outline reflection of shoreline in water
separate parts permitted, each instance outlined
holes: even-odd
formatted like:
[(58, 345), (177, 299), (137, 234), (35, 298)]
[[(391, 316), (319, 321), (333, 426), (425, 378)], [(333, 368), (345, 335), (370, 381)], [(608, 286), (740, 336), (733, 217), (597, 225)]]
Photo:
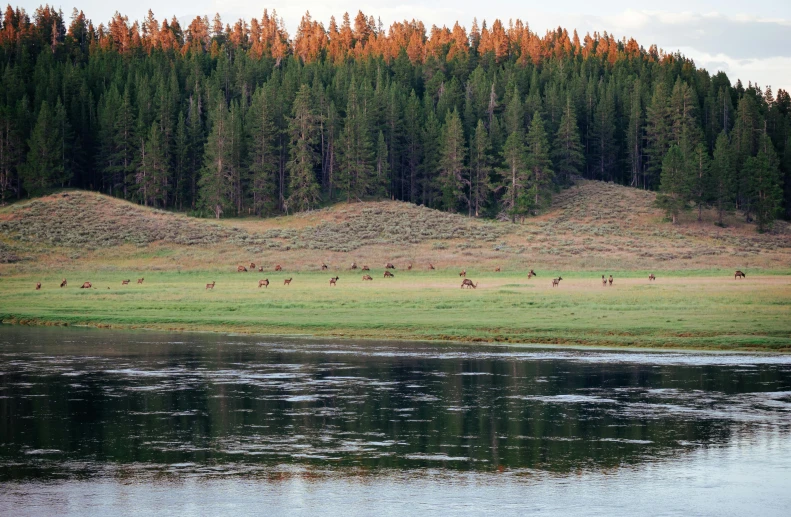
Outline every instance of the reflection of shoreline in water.
[(172, 343), (168, 334), (45, 330), (14, 327), (0, 329), (0, 409), (9, 419), (0, 429), (0, 480), (166, 475), (209, 477), (267, 472), (284, 464), (333, 473), (444, 471), (489, 473), (497, 471), (570, 475), (681, 460), (700, 448), (725, 447), (771, 435), (787, 442), (791, 421), (791, 356), (620, 352), (593, 350), (550, 350), (414, 344), (359, 345), (334, 341), (326, 345), (295, 340), (265, 343), (259, 338), (225, 338), (215, 335), (179, 335), (180, 343)]

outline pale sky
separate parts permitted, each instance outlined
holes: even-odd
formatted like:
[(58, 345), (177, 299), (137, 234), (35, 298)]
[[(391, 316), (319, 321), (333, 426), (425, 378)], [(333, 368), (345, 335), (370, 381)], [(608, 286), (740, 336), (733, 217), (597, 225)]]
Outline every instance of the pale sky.
[[(365, 0), (288, 0), (283, 2), (236, 0), (160, 0), (153, 2), (122, 0), (71, 0), (70, 4), (55, 1), (54, 5), (61, 8), (68, 18), (75, 5), (97, 24), (109, 20), (116, 10), (132, 19), (142, 19), (150, 7), (160, 21), (173, 15), (182, 20), (219, 12), (227, 23), (239, 18), (260, 17), (264, 9), (275, 10), (283, 17), (292, 37), (302, 15), (309, 10), (313, 17), (327, 25), (331, 14), (338, 19), (347, 11), (354, 16), (358, 10), (381, 19), (386, 28), (391, 22), (415, 18), (423, 21), (429, 29), (433, 24), (451, 27), (456, 20), (469, 29), (473, 17), (490, 22), (499, 17), (505, 24), (511, 18), (519, 18), (528, 23), (533, 31), (543, 34), (547, 29), (561, 26), (571, 31), (576, 28), (582, 38), (586, 32), (609, 32), (617, 38), (633, 37), (646, 48), (655, 43), (667, 52), (679, 51), (713, 74), (719, 70), (725, 71), (733, 82), (739, 77), (746, 86), (748, 81), (773, 88), (791, 90), (791, 2), (787, 0), (722, 0), (718, 1), (688, 0), (666, 0), (643, 7), (639, 3), (610, 0), (567, 0), (552, 2), (539, 2), (507, 0), (438, 0), (434, 2)], [(32, 13), (39, 1), (23, 0), (18, 4)]]

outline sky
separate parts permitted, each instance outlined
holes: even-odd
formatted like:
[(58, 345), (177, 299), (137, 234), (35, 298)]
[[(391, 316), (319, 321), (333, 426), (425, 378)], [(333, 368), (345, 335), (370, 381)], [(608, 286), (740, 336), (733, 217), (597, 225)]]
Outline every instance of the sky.
[[(75, 5), (97, 24), (108, 21), (116, 10), (132, 19), (142, 20), (150, 7), (158, 20), (175, 16), (181, 20), (220, 13), (226, 23), (241, 18), (260, 17), (264, 9), (275, 10), (284, 19), (290, 35), (294, 35), (296, 27), (305, 11), (326, 25), (333, 14), (339, 20), (344, 12), (349, 12), (353, 18), (358, 10), (381, 19), (386, 28), (394, 21), (420, 19), (429, 28), (433, 25), (452, 27), (456, 20), (469, 29), (473, 19), (492, 21), (498, 17), (507, 25), (507, 20), (519, 18), (528, 23), (532, 30), (542, 35), (547, 29), (561, 27), (577, 30), (582, 38), (586, 32), (607, 31), (618, 39), (634, 37), (645, 49), (654, 44), (669, 53), (679, 51), (713, 74), (720, 70), (726, 72), (733, 83), (740, 78), (745, 85), (750, 81), (763, 87), (771, 86), (775, 92), (779, 89), (791, 90), (791, 0), (722, 0), (718, 1), (688, 0), (666, 0), (643, 7), (639, 3), (610, 0), (567, 0), (552, 2), (536, 2), (528, 0), (441, 0), (421, 2), (413, 0), (287, 0), (282, 2), (239, 0), (158, 0), (154, 3), (135, 0), (73, 0), (66, 5), (55, 0), (54, 6), (61, 8), (68, 18)], [(39, 1), (24, 0), (15, 3), (31, 12), (39, 5)]]

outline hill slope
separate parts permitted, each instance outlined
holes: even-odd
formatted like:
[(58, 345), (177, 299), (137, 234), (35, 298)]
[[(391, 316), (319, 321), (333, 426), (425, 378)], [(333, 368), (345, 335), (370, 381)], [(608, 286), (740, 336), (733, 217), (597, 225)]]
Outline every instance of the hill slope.
[(225, 269), (252, 262), (269, 267), (276, 263), (286, 263), (295, 269), (316, 269), (324, 262), (337, 269), (354, 262), (376, 265), (389, 261), (426, 266), (429, 261), (440, 267), (473, 267), (598, 269), (781, 268), (791, 267), (791, 231), (786, 223), (778, 222), (772, 234), (758, 235), (753, 226), (731, 216), (726, 229), (712, 225), (713, 214), (705, 212), (703, 222), (696, 222), (697, 214), (686, 214), (680, 225), (665, 222), (662, 211), (654, 207), (655, 193), (600, 182), (582, 181), (557, 195), (549, 213), (516, 224), (478, 220), (393, 201), (345, 204), (294, 216), (259, 219), (204, 220), (140, 206), (92, 192), (70, 191), (21, 203), (0, 210), (0, 262), (11, 263), (0, 268), (11, 271), (99, 262), (105, 267), (135, 264), (137, 268), (172, 269)]

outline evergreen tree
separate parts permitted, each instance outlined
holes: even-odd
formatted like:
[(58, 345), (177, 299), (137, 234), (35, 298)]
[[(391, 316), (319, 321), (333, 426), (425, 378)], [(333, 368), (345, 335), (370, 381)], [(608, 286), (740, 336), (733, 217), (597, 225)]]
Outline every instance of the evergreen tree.
[(179, 209), (183, 209), (185, 200), (188, 193), (186, 189), (188, 181), (188, 162), (190, 154), (190, 144), (186, 119), (183, 112), (179, 112), (174, 139), (174, 204)]
[(159, 124), (153, 122), (147, 135), (141, 138), (141, 144), (134, 163), (135, 171), (135, 186), (139, 197), (146, 206), (166, 206), (169, 188), (168, 181), (168, 174), (169, 170), (164, 149), (163, 137)]
[(643, 116), (641, 92), (641, 83), (639, 80), (634, 83), (634, 88), (631, 94), (630, 103), (629, 121), (626, 135), (627, 143), (627, 152), (631, 175), (630, 186), (635, 187), (640, 187), (640, 178), (642, 175), (643, 185), (643, 189), (647, 188), (643, 160), (644, 123)]
[(55, 115), (44, 101), (41, 107), (28, 143), (29, 150), (26, 161), (21, 174), (24, 189), (30, 194), (34, 196), (43, 194), (48, 189), (58, 184), (65, 177), (65, 170), (58, 136), (57, 123)]
[(570, 185), (572, 176), (580, 175), (584, 166), (584, 157), (574, 108), (571, 103), (571, 99), (569, 96), (560, 116), (553, 154), (555, 168), (559, 183), (564, 186)]
[(18, 175), (19, 168), (21, 164), (22, 152), (22, 147), (10, 110), (0, 109), (0, 206), (4, 205), (11, 194), (19, 194)]
[(338, 183), (346, 194), (347, 201), (354, 199), (358, 201), (373, 191), (374, 175), (374, 158), (370, 134), (370, 123), (365, 105), (361, 100), (354, 82), (352, 82), (348, 93), (348, 97), (345, 122), (341, 137), (341, 153)]
[(465, 168), (466, 150), (464, 134), (458, 111), (454, 109), (448, 116), (443, 129), (440, 153), (438, 182), (442, 196), (442, 208), (455, 213), (459, 202), (465, 198), (463, 190), (463, 176)]
[(782, 199), (782, 190), (780, 186), (780, 177), (777, 157), (772, 144), (768, 136), (765, 134), (760, 137), (757, 156), (746, 159), (744, 169), (748, 179), (749, 194), (752, 199), (751, 205), (758, 224), (758, 231), (763, 232), (771, 229), (775, 219), (780, 211)]
[(198, 192), (199, 204), (202, 208), (211, 212), (218, 218), (226, 211), (234, 206), (235, 182), (234, 184), (232, 131), (229, 113), (223, 97), (218, 95), (210, 114), (210, 130), (203, 156), (203, 166), (200, 171), (198, 183)]
[(702, 221), (702, 213), (704, 205), (709, 201), (710, 183), (712, 179), (711, 161), (707, 151), (703, 143), (699, 143), (689, 157), (689, 163), (688, 168), (691, 172), (691, 199), (696, 205), (698, 209), (698, 222)]
[(667, 153), (663, 161), (660, 188), (660, 193), (657, 197), (657, 201), (666, 211), (667, 215), (675, 225), (681, 211), (687, 207), (690, 193), (690, 183), (686, 160), (681, 146), (674, 144)]
[(647, 143), (645, 153), (648, 158), (648, 168), (649, 176), (648, 180), (649, 188), (655, 188), (655, 182), (660, 176), (663, 166), (664, 158), (670, 147), (672, 140), (670, 111), (668, 106), (667, 91), (665, 85), (660, 81), (656, 85), (651, 102), (647, 110), (646, 123), (646, 137)]
[(713, 199), (718, 214), (717, 223), (719, 226), (723, 226), (723, 215), (732, 205), (735, 196), (733, 162), (731, 149), (727, 135), (724, 130), (717, 138), (715, 146), (711, 168), (711, 179), (710, 186)]
[(375, 176), (372, 183), (372, 194), (379, 196), (383, 196), (385, 192), (385, 187), (390, 174), (389, 151), (383, 132), (380, 129), (378, 136), (376, 149), (375, 168)]
[(278, 166), (278, 131), (274, 120), (273, 97), (269, 88), (265, 86), (257, 88), (253, 95), (252, 102), (246, 115), (246, 132), (249, 148), (247, 177), (249, 184), (248, 190), (253, 211), (258, 215), (274, 212), (277, 202), (276, 186)]
[(602, 86), (604, 91), (596, 107), (593, 125), (593, 137), (594, 143), (593, 148), (595, 177), (601, 180), (608, 181), (614, 181), (614, 170), (617, 160), (617, 145), (615, 137), (616, 128), (615, 123), (615, 106), (612, 89), (608, 87)]
[(550, 156), (550, 148), (542, 117), (539, 112), (535, 112), (526, 140), (527, 146), (527, 160), (526, 164), (529, 171), (528, 187), (525, 193), (526, 197), (524, 203), (527, 208), (534, 210), (548, 207), (551, 202), (552, 194), (552, 185), (554, 178), (554, 173)]
[(527, 151), (524, 133), (520, 131), (513, 131), (507, 138), (503, 150), (503, 159), (505, 166), (503, 173), (506, 179), (505, 190), (503, 200), (503, 207), (506, 214), (510, 217), (512, 222), (516, 222), (516, 217), (527, 213), (528, 208), (523, 201), (526, 197), (524, 193), (527, 182)]
[(299, 211), (309, 210), (317, 206), (320, 200), (320, 190), (315, 175), (315, 166), (320, 159), (314, 147), (316, 138), (317, 130), (311, 104), (311, 93), (307, 85), (302, 84), (293, 102), (293, 116), (289, 122), (288, 128), (290, 139), (290, 157), (287, 167), (290, 176), (289, 185), (290, 193), (287, 202), (287, 207)]
[(468, 215), (480, 216), (492, 191), (491, 176), (493, 169), (493, 158), (491, 154), (491, 144), (488, 132), (483, 121), (479, 119), (470, 144), (470, 153), (468, 211)]

